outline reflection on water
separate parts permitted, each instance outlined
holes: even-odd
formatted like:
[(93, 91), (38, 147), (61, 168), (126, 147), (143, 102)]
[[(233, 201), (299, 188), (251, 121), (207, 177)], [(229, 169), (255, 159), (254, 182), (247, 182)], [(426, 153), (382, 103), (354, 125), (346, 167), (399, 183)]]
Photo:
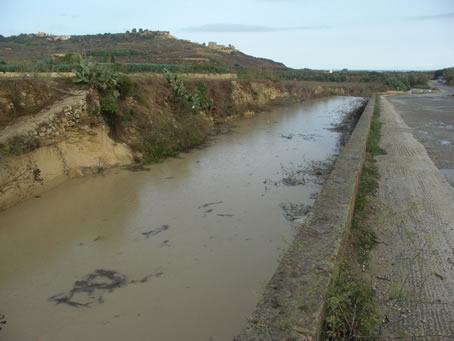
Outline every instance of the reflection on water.
[(291, 239), (298, 221), (292, 214), (304, 215), (307, 207), (313, 204), (314, 194), (320, 190), (320, 184), (304, 179), (290, 186), (281, 180), (290, 174), (296, 174), (312, 161), (324, 160), (335, 152), (338, 133), (327, 128), (342, 119), (342, 112), (358, 104), (358, 98), (334, 97), (312, 101), (238, 122), (232, 134), (215, 137), (206, 147), (150, 167), (151, 171), (114, 170), (103, 176), (76, 179), (0, 214), (0, 314), (5, 314), (8, 322), (0, 336), (6, 340), (211, 340), (231, 340), (245, 324), (245, 317), (253, 311), (256, 303), (255, 298), (276, 268), (279, 255)]

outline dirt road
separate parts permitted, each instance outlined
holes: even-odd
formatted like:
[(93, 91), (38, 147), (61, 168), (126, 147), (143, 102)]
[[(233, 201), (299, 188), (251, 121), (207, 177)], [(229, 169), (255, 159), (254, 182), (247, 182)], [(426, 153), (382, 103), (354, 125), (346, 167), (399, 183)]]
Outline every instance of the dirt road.
[[(410, 96), (382, 97), (380, 101), (381, 108), (382, 132), (381, 147), (387, 151), (387, 155), (377, 157), (380, 176), (379, 190), (373, 204), (376, 210), (374, 215), (370, 220), (370, 225), (376, 234), (378, 243), (371, 251), (369, 266), (365, 273), (375, 289), (377, 304), (380, 315), (380, 328), (379, 335), (384, 339), (395, 338), (409, 340), (449, 340), (454, 340), (454, 189), (436, 166), (454, 163), (454, 152), (448, 153), (436, 148), (435, 144), (418, 131), (427, 130), (436, 137), (435, 131), (442, 135), (443, 128), (437, 128), (433, 123), (444, 118), (449, 119), (448, 106), (442, 103), (449, 100), (446, 95), (436, 98), (432, 95), (426, 96)], [(437, 155), (433, 162), (429, 155)], [(438, 143), (440, 148), (445, 145)]]

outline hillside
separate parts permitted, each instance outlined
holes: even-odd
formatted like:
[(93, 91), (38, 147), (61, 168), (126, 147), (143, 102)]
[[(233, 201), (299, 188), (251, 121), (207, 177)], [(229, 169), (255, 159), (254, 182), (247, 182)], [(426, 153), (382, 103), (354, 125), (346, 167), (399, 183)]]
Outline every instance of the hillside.
[(70, 36), (54, 36), (41, 34), (23, 34), (16, 36), (6, 37), (0, 36), (0, 62), (11, 64), (23, 63), (28, 64), (40, 63), (70, 52), (80, 53), (84, 57), (92, 57), (99, 61), (113, 61), (123, 63), (186, 64), (210, 64), (231, 67), (236, 66), (266, 68), (276, 68), (285, 69), (285, 65), (266, 59), (249, 56), (231, 47), (224, 47), (212, 44), (212, 48), (185, 40), (176, 39), (167, 32), (145, 30), (139, 33), (125, 33)]

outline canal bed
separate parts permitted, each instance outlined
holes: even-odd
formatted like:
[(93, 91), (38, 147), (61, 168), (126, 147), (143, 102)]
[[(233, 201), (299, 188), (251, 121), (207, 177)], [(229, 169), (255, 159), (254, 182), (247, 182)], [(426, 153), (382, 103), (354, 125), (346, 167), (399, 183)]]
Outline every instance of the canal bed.
[(216, 136), (204, 147), (140, 170), (115, 169), (101, 175), (76, 179), (0, 213), (0, 314), (6, 315), (7, 324), (0, 334), (0, 340), (32, 340), (232, 340), (245, 324), (246, 318), (260, 301), (262, 289), (277, 267), (279, 256), (289, 243), (321, 188), (320, 182), (308, 170), (312, 164), (326, 161), (338, 152), (339, 131), (333, 128), (344, 116), (362, 103), (361, 99), (352, 97), (330, 97), (306, 102), (239, 121), (229, 134)]

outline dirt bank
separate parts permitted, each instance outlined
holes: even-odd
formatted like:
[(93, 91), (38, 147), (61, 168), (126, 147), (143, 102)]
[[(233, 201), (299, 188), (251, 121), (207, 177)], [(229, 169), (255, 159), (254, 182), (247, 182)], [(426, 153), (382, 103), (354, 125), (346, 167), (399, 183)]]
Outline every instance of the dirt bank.
[[(4, 79), (0, 80), (0, 115), (5, 126), (0, 131), (0, 207), (5, 208), (28, 197), (38, 194), (62, 182), (67, 178), (100, 171), (104, 168), (136, 162), (157, 161), (167, 156), (175, 156), (180, 152), (201, 144), (215, 131), (228, 131), (228, 128), (216, 129), (219, 125), (228, 124), (239, 117), (250, 116), (273, 107), (301, 101), (310, 98), (332, 95), (367, 96), (374, 90), (373, 86), (369, 87), (352, 83), (283, 82), (275, 81), (247, 81), (215, 79), (185, 79), (185, 84), (189, 90), (197, 89), (211, 104), (197, 113), (186, 103), (175, 97), (165, 78), (157, 76), (138, 75), (131, 78), (127, 93), (117, 105), (106, 100), (104, 95), (91, 90), (87, 87), (78, 87), (64, 79), (28, 78), (23, 80)], [(110, 111), (111, 116), (100, 115), (101, 110)]]
[[(413, 124), (416, 120), (430, 122), (441, 114), (432, 98), (426, 98), (430, 103), (435, 104), (425, 115), (425, 119), (414, 110), (424, 97), (413, 96), (401, 102), (399, 98), (382, 97), (381, 101), (382, 137), (380, 145), (387, 151), (387, 155), (377, 156), (377, 164), (380, 176), (378, 192), (376, 198), (371, 203), (376, 212), (369, 219), (368, 225), (377, 238), (377, 245), (371, 250), (369, 266), (363, 274), (375, 290), (376, 299), (380, 320), (377, 338), (385, 339), (398, 338), (404, 340), (452, 340), (454, 336), (454, 305), (452, 300), (454, 291), (454, 190), (436, 167), (437, 160), (432, 161), (423, 145), (417, 141), (411, 128), (403, 121), (402, 116), (408, 119)], [(417, 117), (410, 117), (413, 111)]]
[(101, 171), (107, 167), (129, 164), (134, 161), (130, 150), (126, 145), (114, 142), (108, 135), (110, 130), (103, 121), (90, 115), (90, 107), (87, 103), (88, 91), (79, 90), (34, 115), (23, 116), (17, 119), (14, 124), (0, 130), (0, 208), (6, 208), (31, 196), (45, 191), (61, 183), (70, 178)]

